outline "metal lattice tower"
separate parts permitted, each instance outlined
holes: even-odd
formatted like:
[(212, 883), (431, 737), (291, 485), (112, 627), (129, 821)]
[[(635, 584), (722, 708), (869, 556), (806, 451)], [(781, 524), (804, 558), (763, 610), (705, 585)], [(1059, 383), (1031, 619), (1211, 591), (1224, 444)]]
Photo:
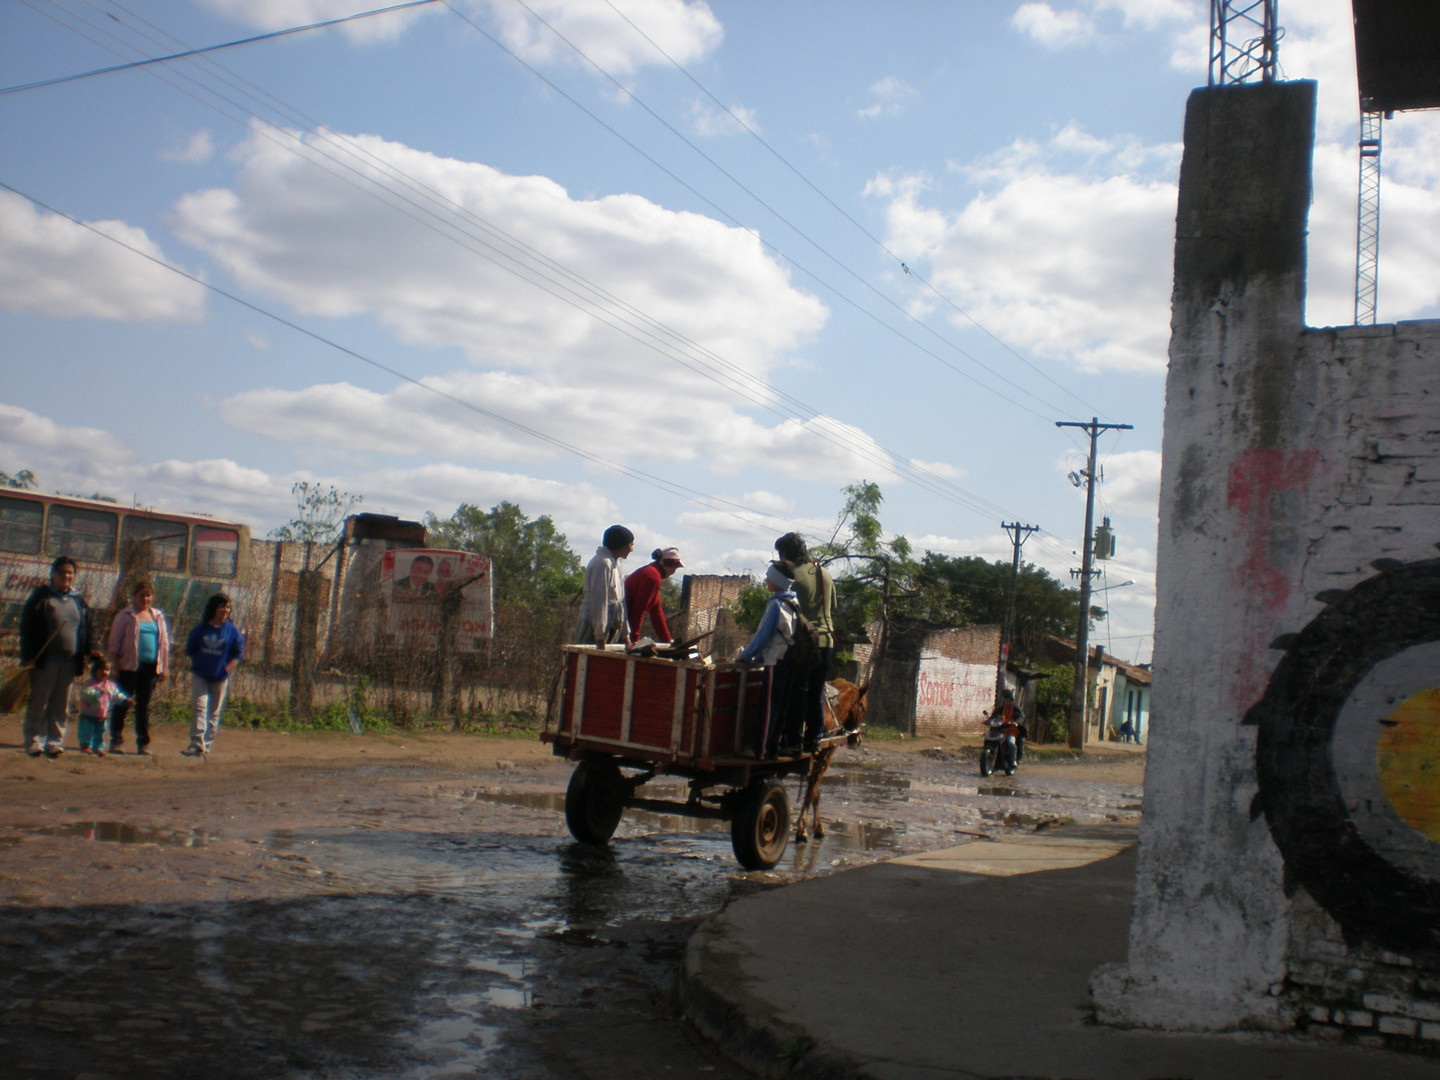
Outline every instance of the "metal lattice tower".
[(1373, 325), (1376, 320), (1380, 219), (1381, 157), (1383, 112), (1364, 111), (1361, 115), (1359, 151), (1359, 186), (1357, 224), (1354, 325)]
[(1279, 35), (1277, 27), (1277, 0), (1211, 0), (1211, 22), (1209, 68), (1209, 85), (1213, 86), (1257, 81), (1273, 82), (1275, 78)]

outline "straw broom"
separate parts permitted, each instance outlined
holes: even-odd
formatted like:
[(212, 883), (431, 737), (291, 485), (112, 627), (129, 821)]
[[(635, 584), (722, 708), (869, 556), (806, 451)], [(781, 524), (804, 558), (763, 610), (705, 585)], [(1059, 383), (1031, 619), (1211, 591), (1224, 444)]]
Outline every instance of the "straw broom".
[[(0, 714), (17, 712), (26, 705), (29, 696), (31, 679), (35, 663), (33, 662), (9, 672), (0, 683)], [(46, 641), (37, 655), (42, 655), (58, 633), (58, 628)]]
[(29, 696), (31, 675), (33, 670), (33, 665), (26, 665), (9, 672), (0, 683), (0, 714), (17, 712), (25, 706)]

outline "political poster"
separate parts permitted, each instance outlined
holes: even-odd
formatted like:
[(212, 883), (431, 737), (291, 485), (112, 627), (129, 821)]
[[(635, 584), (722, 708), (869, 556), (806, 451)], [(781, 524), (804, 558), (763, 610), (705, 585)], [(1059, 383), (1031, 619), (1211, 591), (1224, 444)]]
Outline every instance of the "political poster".
[(454, 648), (459, 651), (478, 651), (481, 642), (493, 637), (493, 590), (489, 557), (468, 552), (431, 549), (393, 549), (385, 553), (381, 567), (381, 584), (388, 608), (387, 629), (398, 645), (433, 650), (439, 641), (444, 599), (457, 593), (461, 596)]

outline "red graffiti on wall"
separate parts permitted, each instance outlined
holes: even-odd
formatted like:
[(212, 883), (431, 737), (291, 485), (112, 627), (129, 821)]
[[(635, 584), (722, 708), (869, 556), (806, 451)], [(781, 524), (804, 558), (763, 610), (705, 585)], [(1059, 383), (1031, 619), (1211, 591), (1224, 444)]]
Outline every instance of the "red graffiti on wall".
[[(1299, 578), (1299, 560), (1276, 561), (1287, 554), (1273, 543), (1272, 524), (1277, 494), (1306, 491), (1313, 482), (1322, 463), (1320, 452), (1312, 449), (1294, 451), (1272, 448), (1245, 452), (1231, 466), (1227, 491), (1227, 505), (1237, 515), (1242, 556), (1233, 573), (1233, 585), (1237, 591), (1254, 599), (1266, 613), (1279, 615), (1286, 607)], [(1242, 711), (1262, 695), (1268, 675), (1261, 667), (1264, 649), (1275, 630), (1273, 621), (1255, 620), (1239, 652), (1232, 702)]]
[(935, 706), (953, 707), (954, 685), (950, 680), (940, 681), (922, 670), (917, 678), (917, 707)]

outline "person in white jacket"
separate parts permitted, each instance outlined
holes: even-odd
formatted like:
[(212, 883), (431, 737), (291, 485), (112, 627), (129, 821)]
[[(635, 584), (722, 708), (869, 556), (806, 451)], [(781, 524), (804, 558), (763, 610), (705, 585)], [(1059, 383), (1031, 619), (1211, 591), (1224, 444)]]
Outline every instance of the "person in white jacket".
[(794, 640), (794, 629), (798, 606), (793, 579), (781, 564), (773, 563), (767, 570), (765, 581), (772, 594), (755, 634), (739, 655), (739, 661), (750, 663), (759, 662), (772, 668), (768, 715), (762, 729), (757, 753), (768, 759), (777, 757), (781, 735), (791, 726), (785, 722), (796, 704), (795, 695), (791, 692), (794, 674), (786, 656)]
[(604, 533), (602, 543), (586, 568), (580, 613), (571, 636), (571, 644), (592, 644), (602, 648), (609, 642), (628, 642), (628, 621), (625, 602), (624, 579), (618, 563), (634, 550), (634, 535), (627, 527), (612, 524)]

